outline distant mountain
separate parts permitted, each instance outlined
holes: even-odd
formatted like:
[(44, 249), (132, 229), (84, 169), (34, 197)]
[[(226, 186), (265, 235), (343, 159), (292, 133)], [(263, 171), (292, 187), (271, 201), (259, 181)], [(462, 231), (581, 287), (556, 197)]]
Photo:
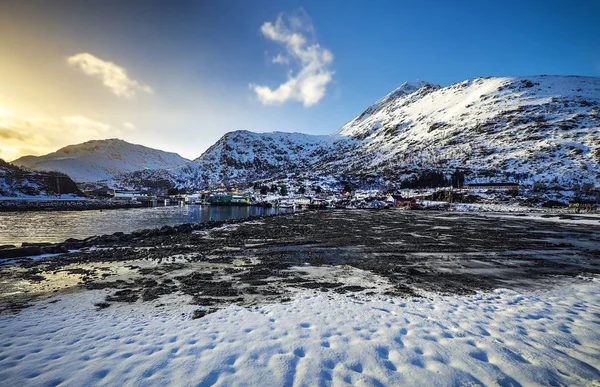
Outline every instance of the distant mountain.
[(191, 187), (207, 186), (222, 183), (241, 183), (269, 178), (278, 175), (302, 172), (316, 164), (323, 162), (335, 148), (343, 153), (348, 147), (348, 139), (337, 135), (309, 135), (298, 133), (275, 132), (269, 133), (256, 133), (241, 130), (225, 134), (222, 138), (199, 157), (186, 165), (173, 171), (177, 176), (179, 185)]
[(62, 195), (69, 194), (73, 196), (84, 196), (78, 188), (76, 184), (67, 176), (61, 173), (55, 172), (35, 172), (25, 170), (17, 166), (0, 159), (0, 197), (25, 197)]
[(190, 161), (175, 153), (167, 152), (129, 143), (118, 139), (109, 139), (105, 140), (93, 140), (80, 144), (67, 146), (55, 152), (42, 156), (25, 156), (13, 161), (13, 164), (33, 170), (59, 171), (68, 175), (77, 182), (93, 182), (108, 179), (120, 174), (147, 169), (171, 169), (182, 165)]
[(239, 131), (228, 133), (197, 159), (181, 167), (168, 170), (142, 171), (119, 176), (114, 183), (134, 187), (172, 185), (188, 188), (203, 188), (221, 183), (242, 184), (264, 179), (280, 178), (290, 174), (309, 173), (333, 182), (351, 177), (399, 187), (432, 173), (448, 177), (458, 169), (466, 176), (467, 182), (496, 181), (515, 181), (531, 185), (535, 182), (568, 188), (588, 183), (600, 185), (600, 78), (569, 76), (534, 76), (530, 77), (486, 77), (468, 80), (444, 87), (421, 81), (405, 83), (369, 107), (334, 134), (327, 136), (317, 136), (294, 133), (258, 133)]
[(222, 184), (243, 184), (247, 182), (304, 172), (313, 165), (320, 163), (327, 159), (333, 148), (343, 153), (355, 145), (353, 140), (337, 135), (312, 135), (282, 132), (258, 133), (242, 130), (238, 130), (226, 134), (199, 157), (183, 166), (169, 170), (139, 171), (124, 174), (117, 177), (110, 183), (115, 186), (133, 188), (163, 188), (169, 185), (181, 188), (198, 189)]

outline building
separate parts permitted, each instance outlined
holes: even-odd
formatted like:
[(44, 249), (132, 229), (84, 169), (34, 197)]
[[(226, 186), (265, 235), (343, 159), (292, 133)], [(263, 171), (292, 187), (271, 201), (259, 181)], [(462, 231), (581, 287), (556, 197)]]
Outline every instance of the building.
[(231, 194), (215, 193), (208, 196), (208, 203), (212, 205), (249, 205), (250, 201), (249, 197), (241, 195)]
[(483, 190), (506, 191), (517, 191), (519, 188), (519, 184), (510, 182), (503, 182), (499, 183), (478, 183), (468, 184), (464, 186), (468, 190)]
[(221, 193), (212, 193), (208, 198), (208, 203), (216, 205), (227, 204), (231, 203), (232, 199), (232, 195), (225, 194)]
[(240, 195), (232, 195), (231, 202), (233, 204), (243, 205), (247, 205), (251, 202), (250, 201), (249, 197)]
[(120, 200), (134, 201), (137, 200), (147, 200), (148, 198), (148, 194), (140, 191), (120, 190), (115, 190), (114, 192), (113, 199)]
[(397, 208), (418, 208), (418, 205), (415, 198), (404, 198), (400, 195), (390, 195), (386, 198), (385, 202), (390, 205)]
[(311, 198), (304, 196), (300, 196), (294, 200), (294, 204), (297, 205), (307, 205), (311, 204)]
[(185, 203), (192, 204), (201, 204), (204, 200), (204, 195), (200, 193), (196, 193), (192, 194), (188, 194), (184, 195), (184, 199)]
[(90, 198), (101, 199), (109, 199), (114, 197), (114, 193), (111, 190), (107, 189), (93, 189), (95, 190), (90, 190), (85, 192)]

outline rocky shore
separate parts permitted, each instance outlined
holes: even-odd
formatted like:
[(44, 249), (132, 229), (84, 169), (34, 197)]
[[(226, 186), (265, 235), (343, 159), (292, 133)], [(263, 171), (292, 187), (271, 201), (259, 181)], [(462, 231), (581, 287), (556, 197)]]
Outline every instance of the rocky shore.
[(139, 230), (131, 233), (116, 232), (111, 234), (93, 236), (83, 239), (70, 238), (60, 243), (23, 243), (20, 247), (13, 245), (0, 245), (0, 260), (15, 259), (11, 262), (29, 261), (28, 258), (49, 254), (63, 254), (74, 250), (87, 249), (94, 247), (115, 246), (131, 242), (135, 243), (146, 238), (153, 238), (182, 233), (190, 233), (194, 231), (205, 230), (223, 226), (225, 224), (236, 224), (273, 216), (284, 216), (284, 214), (277, 215), (252, 216), (236, 219), (230, 219), (222, 221), (208, 221), (200, 223), (187, 223), (174, 226), (164, 226), (160, 228)]
[(71, 211), (92, 210), (142, 207), (142, 204), (116, 200), (96, 200), (92, 199), (72, 200), (36, 200), (20, 199), (18, 200), (12, 199), (10, 200), (0, 200), (0, 212), (23, 211), (51, 210), (54, 211)]
[[(0, 266), (0, 311), (20, 310), (36, 300), (66, 291), (99, 290), (106, 292), (105, 301), (98, 303), (97, 308), (106, 308), (121, 302), (151, 302), (161, 307), (161, 297), (168, 295), (188, 298), (189, 302), (198, 307), (196, 318), (233, 303), (246, 306), (287, 300), (299, 291), (311, 290), (341, 294), (419, 297), (422, 292), (435, 292), (441, 294), (469, 294), (501, 288), (547, 287), (562, 278), (600, 274), (600, 251), (594, 241), (600, 240), (600, 226), (594, 225), (583, 227), (565, 222), (551, 222), (516, 216), (510, 217), (464, 213), (383, 211), (354, 210), (305, 212), (227, 221), (209, 222), (93, 237), (82, 240), (71, 239), (55, 245), (26, 245), (20, 248), (1, 248), (5, 264)], [(39, 259), (7, 257), (18, 253), (63, 254)]]

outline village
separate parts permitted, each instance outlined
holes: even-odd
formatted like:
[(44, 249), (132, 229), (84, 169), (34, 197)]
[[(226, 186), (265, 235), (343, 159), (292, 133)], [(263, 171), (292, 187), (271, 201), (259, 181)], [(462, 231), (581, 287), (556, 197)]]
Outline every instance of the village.
[[(152, 194), (143, 191), (129, 190), (106, 191), (106, 198), (142, 204), (149, 206), (176, 205), (245, 206), (256, 206), (270, 208), (309, 209), (386, 209), (393, 208), (411, 210), (427, 209), (452, 210), (452, 204), (487, 204), (491, 205), (508, 204), (527, 205), (526, 200), (532, 200), (529, 191), (524, 200), (524, 191), (531, 190), (513, 182), (501, 182), (497, 183), (471, 183), (459, 188), (445, 187), (388, 191), (377, 189), (352, 189), (348, 187), (336, 190), (315, 185), (309, 186), (265, 185), (255, 184), (248, 187), (229, 186), (221, 185), (216, 188), (186, 193), (171, 189), (167, 194)], [(567, 210), (574, 212), (598, 212), (600, 208), (598, 201), (600, 193), (595, 190), (588, 190), (580, 195), (567, 197), (560, 201), (551, 195), (542, 203), (542, 207)]]

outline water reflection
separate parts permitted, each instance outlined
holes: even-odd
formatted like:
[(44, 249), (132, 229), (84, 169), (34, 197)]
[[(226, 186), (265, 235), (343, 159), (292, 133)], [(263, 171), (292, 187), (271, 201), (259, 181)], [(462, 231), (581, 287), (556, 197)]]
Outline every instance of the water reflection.
[(252, 215), (275, 214), (285, 210), (248, 206), (240, 207), (194, 206), (176, 206), (130, 209), (125, 209), (97, 211), (65, 211), (51, 212), (47, 211), (13, 212), (0, 213), (0, 244), (19, 244), (23, 242), (61, 242), (68, 238), (84, 238), (95, 235), (110, 234), (117, 232), (130, 232), (140, 229), (148, 229), (177, 224), (212, 220), (222, 220), (246, 217)]

